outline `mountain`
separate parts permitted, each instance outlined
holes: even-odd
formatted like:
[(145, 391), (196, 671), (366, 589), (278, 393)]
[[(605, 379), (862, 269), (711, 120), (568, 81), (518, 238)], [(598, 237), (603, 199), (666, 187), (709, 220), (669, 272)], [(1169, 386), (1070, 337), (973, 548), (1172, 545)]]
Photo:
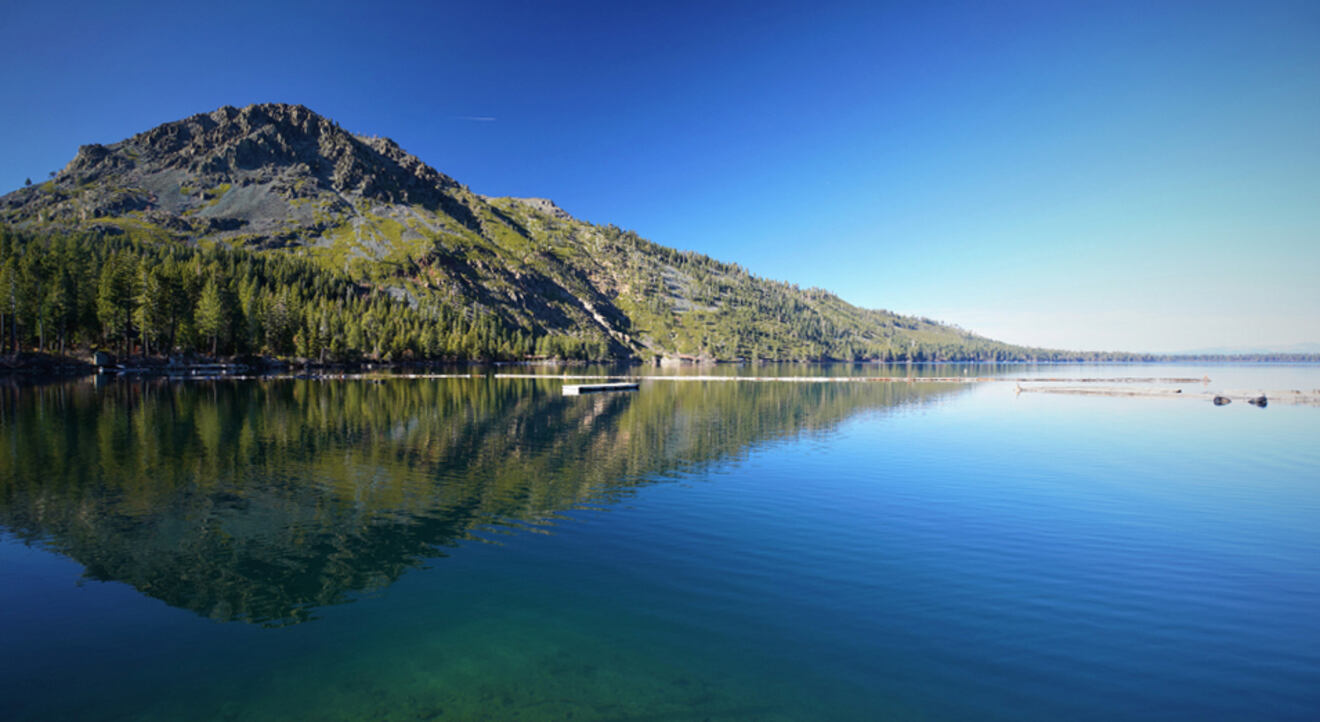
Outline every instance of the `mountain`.
[[(796, 359), (1022, 359), (1045, 353), (999, 343), (930, 320), (852, 306), (830, 292), (759, 278), (734, 264), (660, 246), (611, 225), (596, 225), (576, 219), (547, 199), (483, 197), (406, 152), (390, 139), (355, 135), (301, 105), (264, 104), (194, 115), (109, 145), (87, 145), (50, 180), (0, 196), (0, 222), (12, 230), (15, 257), (54, 238), (70, 238), (96, 255), (104, 245), (137, 265), (106, 286), (121, 282), (123, 312), (108, 333), (106, 305), (95, 306), (101, 326), (85, 331), (88, 345), (122, 334), (121, 346), (139, 336), (144, 347), (211, 346), (220, 350), (302, 354), (318, 338), (337, 355), (398, 356), (522, 356), (531, 354), (592, 356)], [(385, 318), (401, 317), (403, 341), (329, 344), (337, 324), (351, 324), (386, 302)], [(152, 283), (187, 297), (178, 309), (159, 311), (171, 319), (168, 334), (141, 312)], [(216, 303), (229, 304), (220, 327), (196, 314), (207, 279), (217, 279)], [(18, 331), (45, 345), (45, 330), (55, 324), (30, 308), (26, 320), (14, 303)], [(292, 273), (302, 283), (282, 301), (273, 287)], [(272, 336), (268, 325), (270, 310), (282, 302), (285, 328)], [(481, 323), (480, 340), (454, 345), (455, 330), (470, 336)]]
[(1290, 345), (1263, 346), (1247, 347), (1222, 347), (1204, 348), (1181, 351), (1175, 354), (1181, 356), (1282, 356), (1289, 357), (1315, 355), (1320, 354), (1320, 343), (1299, 343)]

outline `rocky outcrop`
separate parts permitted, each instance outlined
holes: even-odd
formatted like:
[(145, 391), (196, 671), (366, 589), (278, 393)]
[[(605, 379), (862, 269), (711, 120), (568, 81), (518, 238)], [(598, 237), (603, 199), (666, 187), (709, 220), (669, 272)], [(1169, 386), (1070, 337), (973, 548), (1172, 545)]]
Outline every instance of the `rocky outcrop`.
[[(312, 219), (289, 212), (288, 201), (325, 201), (326, 206), (351, 206), (357, 203), (416, 206), (445, 214), (467, 228), (479, 227), (476, 216), (465, 200), (473, 195), (451, 178), (431, 168), (387, 138), (359, 137), (301, 105), (261, 104), (242, 108), (226, 107), (162, 125), (115, 144), (82, 146), (74, 159), (49, 182), (7, 195), (0, 207), (4, 220), (20, 225), (32, 222), (72, 225), (102, 218), (156, 212), (148, 222), (183, 233), (203, 234), (240, 228), (259, 242), (266, 234), (289, 236), (291, 225)], [(235, 187), (258, 189), (222, 205), (220, 196)], [(282, 203), (270, 203), (265, 194), (275, 195)]]
[(571, 216), (551, 200), (544, 198), (511, 198), (512, 201), (553, 217), (562, 220), (570, 220)]

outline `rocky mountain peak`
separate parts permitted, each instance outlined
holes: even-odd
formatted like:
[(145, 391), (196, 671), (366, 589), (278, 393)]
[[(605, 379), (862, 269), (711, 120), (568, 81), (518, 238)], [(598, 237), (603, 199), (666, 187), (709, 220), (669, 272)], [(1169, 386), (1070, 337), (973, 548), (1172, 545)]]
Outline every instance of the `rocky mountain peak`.
[(357, 194), (385, 202), (435, 204), (437, 191), (458, 186), (456, 182), (421, 162), (389, 139), (358, 137), (340, 128), (337, 124), (301, 105), (270, 103), (237, 108), (229, 106), (162, 125), (111, 146), (83, 146), (64, 172), (76, 183), (84, 184), (95, 181), (104, 174), (138, 166), (151, 170), (182, 170), (198, 178), (201, 185), (259, 182), (291, 170), (339, 193)]
[(283, 243), (296, 238), (307, 240), (337, 225), (331, 220), (353, 215), (359, 203), (421, 208), (445, 213), (465, 226), (477, 223), (460, 198), (466, 190), (453, 179), (433, 169), (389, 139), (354, 135), (333, 121), (301, 105), (268, 102), (239, 108), (228, 106), (161, 125), (117, 143), (83, 145), (71, 162), (48, 183), (16, 191), (0, 201), (0, 216), (19, 225), (33, 221), (70, 226), (136, 213), (152, 224), (185, 234), (238, 233), (255, 237), (258, 243)]

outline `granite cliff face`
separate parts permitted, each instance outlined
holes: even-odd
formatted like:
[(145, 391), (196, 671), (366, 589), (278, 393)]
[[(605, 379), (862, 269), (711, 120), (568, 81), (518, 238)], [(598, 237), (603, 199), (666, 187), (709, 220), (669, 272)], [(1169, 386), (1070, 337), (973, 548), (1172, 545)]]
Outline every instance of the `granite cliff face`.
[(456, 181), (432, 169), (388, 139), (356, 136), (300, 105), (266, 104), (237, 109), (228, 107), (165, 124), (115, 144), (82, 146), (73, 160), (48, 183), (19, 191), (7, 197), (2, 210), (12, 218), (36, 217), (46, 223), (73, 225), (138, 213), (143, 221), (191, 235), (241, 236), (244, 241), (266, 245), (301, 238), (311, 240), (353, 217), (360, 207), (403, 205), (453, 214), (459, 222), (474, 225), (476, 221), (465, 204), (467, 192)]
[(261, 253), (293, 253), (413, 304), (423, 300), (498, 318), (535, 336), (551, 334), (605, 342), (615, 356), (683, 356), (718, 359), (895, 358), (985, 358), (1025, 352), (926, 320), (853, 307), (828, 292), (759, 279), (735, 265), (660, 246), (621, 229), (578, 221), (547, 199), (490, 198), (475, 193), (384, 138), (357, 136), (301, 105), (263, 104), (238, 109), (228, 106), (160, 126), (117, 143), (83, 146), (71, 162), (48, 181), (0, 197), (0, 222), (26, 233), (122, 236), (134, 242), (219, 246)]

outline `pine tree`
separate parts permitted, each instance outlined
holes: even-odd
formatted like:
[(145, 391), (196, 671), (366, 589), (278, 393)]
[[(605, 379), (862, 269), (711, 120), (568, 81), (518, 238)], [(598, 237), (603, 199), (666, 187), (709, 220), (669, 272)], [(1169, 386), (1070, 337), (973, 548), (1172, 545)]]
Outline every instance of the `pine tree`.
[(212, 357), (217, 354), (220, 336), (228, 326), (229, 321), (219, 288), (213, 277), (207, 281), (200, 294), (194, 315), (194, 320), (198, 334), (210, 340)]
[(44, 351), (44, 305), (46, 289), (44, 254), (30, 247), (20, 260), (17, 271), (15, 294), (17, 298), (16, 319), (19, 325), (25, 329), (25, 337), (36, 333), (40, 350)]
[(140, 272), (139, 291), (134, 318), (140, 333), (145, 355), (150, 355), (152, 341), (159, 343), (167, 333), (172, 301), (167, 284), (163, 280), (158, 269), (144, 266)]
[(242, 280), (239, 285), (239, 305), (243, 321), (242, 328), (242, 344), (248, 351), (257, 351), (260, 347), (262, 337), (264, 333), (260, 286), (255, 274), (250, 267), (244, 270)]
[(60, 354), (64, 353), (65, 349), (67, 331), (71, 321), (75, 317), (76, 301), (72, 280), (67, 273), (60, 273), (49, 285), (49, 289), (45, 303), (46, 309), (45, 314), (55, 326), (58, 332)]
[(17, 301), (17, 292), (16, 265), (14, 259), (10, 256), (0, 268), (0, 339), (2, 339), (4, 330), (4, 321), (8, 321), (11, 347), (13, 353), (17, 353), (18, 345), (16, 327)]
[(131, 349), (129, 339), (135, 295), (134, 280), (135, 274), (130, 260), (118, 255), (112, 255), (103, 266), (98, 285), (97, 304), (97, 315), (107, 338), (120, 340), (120, 354)]

